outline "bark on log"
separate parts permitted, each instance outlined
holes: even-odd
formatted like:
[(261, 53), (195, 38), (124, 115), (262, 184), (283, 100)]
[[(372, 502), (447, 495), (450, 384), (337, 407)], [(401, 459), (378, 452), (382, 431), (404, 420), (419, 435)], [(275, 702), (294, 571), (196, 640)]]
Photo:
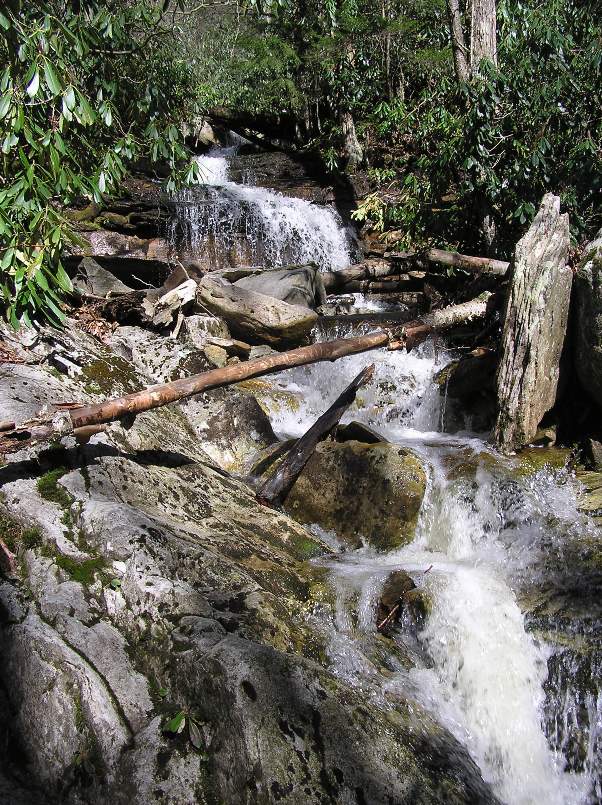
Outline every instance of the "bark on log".
[(497, 42), (496, 31), (497, 25), (496, 0), (472, 0), (471, 15), (471, 28), (470, 61), (471, 72), (473, 77), (479, 74), (480, 63), (485, 59), (497, 65)]
[(256, 497), (259, 502), (272, 507), (277, 507), (282, 505), (295, 482), (309, 460), (319, 442), (325, 439), (339, 422), (343, 414), (356, 398), (357, 391), (371, 380), (374, 372), (374, 364), (364, 368), (346, 388), (324, 414), (322, 414), (303, 436), (296, 443), (290, 450), (272, 477), (268, 479), (258, 491)]
[(23, 423), (13, 430), (0, 434), (0, 449), (6, 451), (18, 449), (26, 442), (47, 440), (71, 434), (86, 439), (93, 432), (89, 428), (120, 420), (129, 421), (138, 414), (206, 391), (297, 366), (324, 361), (334, 361), (341, 357), (387, 346), (391, 349), (411, 348), (434, 332), (445, 331), (472, 320), (485, 317), (491, 305), (485, 295), (481, 299), (444, 309), (397, 328), (376, 331), (367, 335), (318, 343), (205, 372), (191, 377), (153, 386), (143, 390), (97, 404), (59, 411), (52, 416)]
[(547, 193), (529, 230), (517, 245), (512, 268), (512, 278), (502, 339), (502, 352), (497, 378), (498, 413), (494, 434), (495, 442), (504, 451), (512, 451), (530, 442), (543, 416), (555, 403), (559, 374), (559, 363), (566, 333), (572, 278), (572, 270), (566, 266), (569, 247), (569, 223), (567, 214), (560, 215), (560, 198)]
[(434, 248), (423, 252), (408, 252), (391, 256), (390, 260), (386, 261), (368, 262), (335, 272), (323, 273), (322, 277), (326, 291), (330, 294), (337, 292), (351, 291), (357, 282), (383, 278), (400, 274), (402, 265), (406, 270), (408, 265), (424, 266), (429, 263), (457, 267), (467, 271), (503, 276), (507, 274), (510, 263), (485, 257), (472, 256)]
[(507, 273), (510, 263), (490, 258), (465, 255), (455, 252), (451, 252), (439, 249), (431, 249), (426, 252), (424, 256), (427, 262), (459, 267), (465, 270), (485, 273), (503, 276)]

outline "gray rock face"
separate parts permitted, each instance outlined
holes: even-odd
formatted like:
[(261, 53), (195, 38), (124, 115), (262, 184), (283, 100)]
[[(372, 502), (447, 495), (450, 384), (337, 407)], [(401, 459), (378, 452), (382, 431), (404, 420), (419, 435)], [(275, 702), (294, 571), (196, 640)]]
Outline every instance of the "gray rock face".
[(237, 280), (234, 285), (241, 288), (269, 296), (291, 304), (315, 309), (326, 302), (326, 293), (320, 273), (313, 265), (288, 267), (284, 269), (265, 271)]
[(80, 263), (73, 281), (74, 289), (82, 293), (103, 297), (109, 294), (127, 293), (133, 290), (104, 268), (92, 258), (86, 257)]
[(513, 450), (529, 443), (533, 438), (544, 415), (555, 404), (559, 375), (560, 359), (565, 340), (573, 271), (566, 265), (570, 241), (568, 215), (560, 213), (560, 198), (547, 193), (529, 230), (517, 245), (511, 267), (512, 277), (502, 341), (502, 351), (497, 379), (498, 414), (495, 429), (495, 441), (502, 449)]
[(298, 342), (307, 336), (318, 319), (317, 314), (299, 305), (293, 305), (270, 296), (230, 284), (224, 281), (220, 282), (206, 276), (199, 285), (197, 299), (203, 309), (207, 309), (224, 318), (233, 334), (253, 343), (266, 343), (273, 346), (280, 346)]
[(579, 380), (598, 405), (602, 407), (602, 229), (593, 241), (586, 246), (583, 258), (575, 275), (575, 287), (577, 307), (577, 319), (575, 349), (575, 362)]
[[(79, 448), (70, 447), (59, 456), (64, 469), (38, 483), (48, 464), (48, 455), (18, 454), (0, 470), (1, 514), (37, 531), (13, 535), (12, 547), (18, 558), (19, 578), (0, 583), (0, 753), (9, 745), (19, 750), (1, 757), (0, 795), (8, 789), (14, 802), (77, 805), (158, 805), (296, 803), (494, 803), (494, 799), (465, 751), (417, 705), (399, 695), (381, 709), (365, 690), (339, 678), (326, 650), (331, 612), (324, 596), (324, 570), (306, 559), (329, 549), (288, 516), (257, 504), (250, 489), (211, 462), (205, 448), (213, 433), (209, 422), (204, 441), (194, 435), (204, 401), (199, 397), (196, 412), (174, 405), (140, 415), (128, 431), (117, 424)], [(144, 343), (140, 333), (121, 332), (119, 356), (70, 327), (68, 337), (82, 341), (92, 365), (108, 369), (59, 380), (44, 366), (4, 365), (0, 394), (21, 421), (49, 387), (58, 399), (94, 400), (149, 379), (158, 343)], [(166, 734), (165, 725), (180, 711), (186, 728), (179, 734)], [(135, 365), (123, 357), (127, 341), (136, 356)], [(217, 402), (230, 408), (233, 396)]]

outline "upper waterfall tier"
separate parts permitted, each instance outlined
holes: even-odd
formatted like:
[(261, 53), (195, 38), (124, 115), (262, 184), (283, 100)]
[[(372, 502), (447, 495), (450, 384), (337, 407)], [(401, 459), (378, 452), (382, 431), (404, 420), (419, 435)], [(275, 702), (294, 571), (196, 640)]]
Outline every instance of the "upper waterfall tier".
[(339, 215), (333, 207), (317, 205), (305, 199), (286, 196), (266, 188), (229, 181), (228, 158), (232, 152), (232, 148), (215, 150), (197, 159), (202, 176), (200, 186), (181, 191), (172, 200), (174, 213), (170, 227), (170, 239), (178, 251), (186, 253), (213, 269), (236, 265), (274, 266), (313, 262), (325, 270), (342, 269), (351, 263), (351, 240)]

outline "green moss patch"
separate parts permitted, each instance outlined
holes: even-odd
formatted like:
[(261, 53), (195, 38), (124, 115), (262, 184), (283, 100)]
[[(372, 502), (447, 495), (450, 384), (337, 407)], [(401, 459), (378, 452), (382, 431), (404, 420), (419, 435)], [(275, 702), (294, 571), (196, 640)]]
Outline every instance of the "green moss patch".
[(57, 504), (66, 509), (71, 506), (73, 499), (69, 493), (57, 482), (69, 471), (63, 467), (58, 467), (47, 472), (38, 479), (36, 485), (38, 491), (42, 498), (46, 500)]
[(95, 557), (81, 561), (76, 560), (70, 557), (58, 553), (54, 558), (55, 563), (68, 574), (71, 579), (86, 586), (90, 586), (94, 581), (95, 575), (105, 569), (105, 561), (100, 557)]
[(4, 512), (0, 512), (0, 537), (11, 551), (16, 554), (20, 548), (25, 549), (39, 547), (42, 543), (42, 534), (39, 528), (33, 527), (24, 527), (13, 518)]

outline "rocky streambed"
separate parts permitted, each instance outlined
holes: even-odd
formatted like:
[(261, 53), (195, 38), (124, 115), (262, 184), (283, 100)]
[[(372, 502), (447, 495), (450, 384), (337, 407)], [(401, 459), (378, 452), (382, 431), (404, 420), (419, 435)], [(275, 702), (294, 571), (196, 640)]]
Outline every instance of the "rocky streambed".
[[(601, 460), (593, 440), (587, 471), (570, 450), (557, 449), (555, 427), (540, 427), (532, 449), (504, 458), (486, 442), (495, 409), (496, 351), (484, 347), (464, 356), (440, 338), (408, 353), (380, 350), (248, 380), (112, 423), (105, 432), (25, 447), (4, 456), (0, 471), (0, 801), (10, 803), (208, 803), (486, 803), (575, 805), (600, 801), (602, 730), (600, 581)], [(361, 292), (372, 280), (356, 280), (361, 293), (329, 298), (316, 262), (338, 282), (354, 248), (336, 211), (310, 203), (337, 201), (337, 192), (294, 172), (289, 161), (260, 157), (234, 158), (219, 149), (200, 161), (211, 174), (203, 187), (173, 199), (171, 214), (151, 182), (109, 208), (74, 212), (91, 245), (68, 261), (80, 302), (64, 330), (1, 332), (0, 395), (4, 420), (21, 424), (46, 408), (68, 410), (218, 367), (225, 368), (305, 342), (357, 335), (409, 321), (450, 289), (446, 278), (396, 269), (395, 283), (413, 291), (387, 292), (385, 302)], [(320, 443), (279, 511), (258, 504), (255, 491), (294, 443), (369, 361), (375, 373), (330, 439)], [(377, 277), (398, 258), (382, 255), (361, 265), (361, 276)], [(585, 298), (598, 264), (589, 255), (578, 277)], [(282, 267), (295, 254), (305, 264)], [(581, 358), (598, 354), (579, 345)], [(244, 265), (251, 254), (261, 265)]]
[[(332, 551), (329, 545), (288, 515), (258, 505), (249, 486), (237, 477), (254, 454), (275, 440), (269, 421), (249, 390), (233, 388), (139, 416), (128, 431), (118, 424), (86, 445), (71, 443), (21, 451), (2, 467), (2, 538), (17, 557), (16, 572), (2, 581), (2, 705), (3, 788), (6, 802), (229, 802), (486, 802), (495, 800), (465, 749), (413, 700), (400, 697), (382, 707), (369, 693), (339, 677), (327, 654), (324, 634), (312, 613), (331, 599), (325, 569), (309, 560)], [(12, 340), (14, 362), (1, 364), (1, 390), (4, 415), (22, 422), (47, 402), (93, 401), (188, 371), (193, 355), (202, 364), (207, 358), (194, 347), (133, 328), (117, 328), (105, 346), (73, 325), (63, 333), (44, 332), (25, 350)], [(80, 363), (80, 369), (63, 374), (52, 365), (56, 351)]]

